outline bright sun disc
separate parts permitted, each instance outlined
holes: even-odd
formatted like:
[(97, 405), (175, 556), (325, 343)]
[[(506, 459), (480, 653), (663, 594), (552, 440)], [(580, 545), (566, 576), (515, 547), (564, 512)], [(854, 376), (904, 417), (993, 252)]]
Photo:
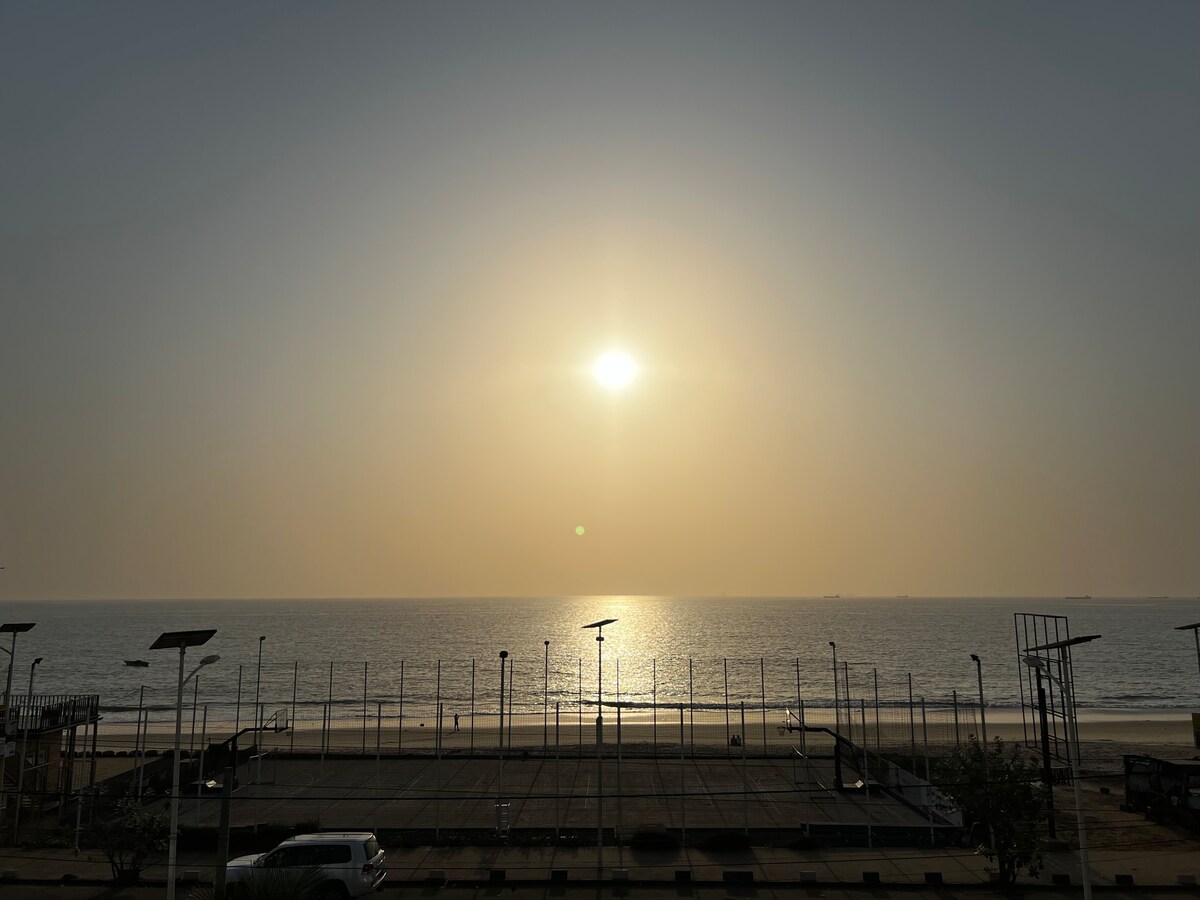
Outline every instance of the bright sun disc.
[(628, 355), (621, 351), (609, 351), (598, 359), (593, 368), (593, 374), (598, 383), (610, 389), (620, 389), (629, 385), (633, 380), (636, 374), (636, 364)]

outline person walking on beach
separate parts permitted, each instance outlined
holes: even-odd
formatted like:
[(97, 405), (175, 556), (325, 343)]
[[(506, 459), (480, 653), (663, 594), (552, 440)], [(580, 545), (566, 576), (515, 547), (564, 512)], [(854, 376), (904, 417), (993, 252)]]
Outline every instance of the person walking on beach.
[(460, 719), (459, 714), (455, 713), (454, 716), (454, 721), (453, 732), (460, 732)]

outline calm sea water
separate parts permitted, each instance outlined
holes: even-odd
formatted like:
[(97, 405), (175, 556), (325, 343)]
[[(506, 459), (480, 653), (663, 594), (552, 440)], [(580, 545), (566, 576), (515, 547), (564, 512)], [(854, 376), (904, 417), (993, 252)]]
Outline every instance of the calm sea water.
[[(332, 660), (334, 702), (349, 716), (362, 705), (364, 674), (370, 704), (397, 700), (403, 661), (407, 703), (431, 703), (436, 694), (452, 706), (466, 703), (473, 673), (479, 706), (495, 705), (500, 649), (510, 651), (519, 706), (540, 709), (545, 688), (551, 703), (595, 697), (596, 643), (580, 626), (602, 618), (616, 618), (604, 641), (606, 700), (615, 693), (618, 665), (623, 702), (672, 702), (691, 697), (698, 703), (723, 702), (726, 681), (731, 701), (766, 698), (773, 704), (793, 706), (798, 686), (809, 705), (827, 704), (833, 693), (830, 640), (836, 642), (840, 662), (848, 662), (854, 695), (868, 695), (873, 669), (877, 670), (884, 698), (902, 695), (911, 671), (915, 693), (933, 703), (977, 695), (971, 652), (982, 656), (988, 704), (1013, 707), (1020, 701), (1013, 614), (1019, 611), (1068, 615), (1072, 635), (1101, 634), (1104, 638), (1075, 652), (1079, 705), (1099, 709), (1186, 709), (1200, 704), (1200, 677), (1192, 635), (1173, 627), (1200, 620), (1200, 601), (1164, 599), (1031, 599), (707, 598), (614, 596), (523, 599), (290, 600), (4, 604), (4, 621), (35, 621), (37, 628), (19, 638), (13, 692), (25, 693), (32, 657), (45, 657), (37, 672), (36, 693), (99, 693), (110, 714), (118, 717), (136, 704), (143, 684), (148, 706), (173, 704), (177, 654), (147, 649), (161, 631), (216, 627), (214, 640), (190, 659), (217, 652), (222, 661), (202, 671), (200, 701), (233, 702), (241, 668), (243, 702), (282, 706), (291, 702), (294, 682), (300, 706), (326, 701)], [(257, 685), (258, 636), (265, 635), (261, 684)], [(150, 668), (125, 667), (124, 659), (148, 659)]]

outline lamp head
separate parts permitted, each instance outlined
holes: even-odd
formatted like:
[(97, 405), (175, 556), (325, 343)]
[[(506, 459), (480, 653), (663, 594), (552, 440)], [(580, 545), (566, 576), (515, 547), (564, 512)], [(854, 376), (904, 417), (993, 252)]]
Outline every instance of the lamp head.
[(38, 657), (33, 660), (31, 667), (35, 667), (43, 661), (44, 657)]
[(828, 644), (831, 648), (836, 648), (836, 643), (833, 641), (829, 641)]
[(265, 635), (261, 635), (258, 639), (260, 643), (265, 641), (266, 640), (266, 636)]
[(499, 654), (500, 658), (503, 660), (507, 658), (509, 654), (507, 650), (502, 650)]
[(199, 661), (199, 666), (203, 667), (217, 662), (220, 660), (220, 656), (214, 654), (206, 656)]
[(1040, 657), (1029, 655), (1022, 656), (1022, 661), (1025, 665), (1043, 672), (1049, 672), (1049, 666), (1048, 661)]
[(980, 657), (976, 654), (972, 653), (969, 657), (977, 664), (981, 663)]

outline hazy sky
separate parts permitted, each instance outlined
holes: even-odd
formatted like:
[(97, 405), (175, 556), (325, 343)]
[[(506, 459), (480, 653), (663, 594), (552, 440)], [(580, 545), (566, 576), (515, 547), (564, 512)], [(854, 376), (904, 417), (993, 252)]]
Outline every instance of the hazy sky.
[[(479, 595), (584, 593), (795, 594), (1200, 594), (1200, 3), (945, 2), (941, 3), (14, 3), (0, 5), (0, 558), (0, 598)], [(627, 349), (641, 368), (629, 390), (606, 393), (590, 376), (591, 361), (612, 345)]]

